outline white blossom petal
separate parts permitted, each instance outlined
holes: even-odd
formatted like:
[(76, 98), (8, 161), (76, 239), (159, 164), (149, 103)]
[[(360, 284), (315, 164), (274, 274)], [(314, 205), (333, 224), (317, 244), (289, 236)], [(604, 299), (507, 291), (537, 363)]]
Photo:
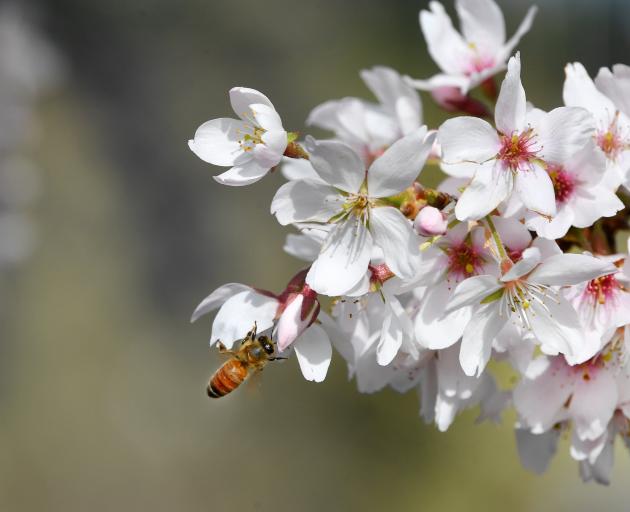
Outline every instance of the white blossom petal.
[(520, 54), (518, 53), (513, 57), (511, 57), (508, 63), (508, 70), (501, 87), (495, 110), (495, 123), (499, 131), (505, 135), (510, 136), (514, 133), (519, 133), (523, 131), (525, 125), (526, 105), (526, 98), (524, 89), (522, 85), (520, 75), (521, 69)]
[(368, 170), (367, 177), (368, 192), (371, 197), (384, 197), (396, 194), (411, 186), (420, 173), (431, 150), (435, 137), (435, 133), (424, 140), (427, 130), (424, 126), (397, 141), (385, 151), (385, 153), (374, 161)]
[(557, 451), (558, 442), (560, 437), (560, 431), (556, 429), (551, 429), (546, 432), (535, 434), (526, 429), (518, 428), (515, 430), (518, 450), (522, 465), (527, 469), (535, 473), (540, 474), (544, 473), (547, 469), (551, 460)]
[(511, 194), (514, 184), (514, 179), (511, 172), (504, 172), (501, 168), (501, 164), (497, 162), (492, 162), (487, 165), (482, 166), (478, 169), (472, 181), (466, 188), (457, 203), (455, 209), (457, 219), (461, 221), (472, 220), (479, 220), (491, 212), (504, 200)]
[(438, 134), (438, 141), (441, 147), (442, 159), (448, 165), (466, 162), (483, 163), (497, 155), (500, 148), (500, 141), (495, 129), (488, 123), (481, 119), (473, 117), (456, 117), (446, 121), (440, 126)]
[(343, 295), (354, 287), (363, 277), (366, 271), (370, 260), (372, 248), (372, 236), (362, 222), (352, 218), (334, 227), (320, 253), (308, 272), (306, 280), (310, 287), (319, 293), (331, 296)]
[(365, 176), (365, 167), (360, 157), (348, 146), (342, 142), (334, 141), (317, 141), (313, 138), (308, 136), (305, 143), (306, 147), (310, 154), (310, 161), (313, 167), (320, 177), (326, 182), (344, 191), (352, 193), (358, 192), (360, 187), (364, 180)]
[(220, 340), (230, 350), (234, 342), (243, 338), (256, 322), (258, 331), (261, 332), (272, 327), (278, 304), (277, 299), (260, 294), (252, 290), (246, 290), (233, 296), (224, 303), (217, 314), (212, 325), (211, 345)]
[(524, 205), (530, 210), (543, 215), (553, 217), (556, 213), (556, 203), (553, 183), (547, 172), (537, 164), (533, 163), (527, 170), (520, 170), (516, 175), (514, 182), (514, 188)]
[(498, 281), (496, 277), (489, 275), (481, 275), (467, 278), (459, 284), (455, 290), (451, 299), (448, 304), (446, 311), (448, 313), (465, 306), (480, 304), (482, 300), (496, 292), (502, 288), (502, 284)]
[(330, 363), (332, 355), (332, 347), (327, 334), (319, 325), (313, 324), (303, 332), (293, 345), (302, 374), (307, 381), (321, 382), (325, 379)]
[(484, 52), (494, 52), (504, 44), (506, 36), (505, 31), (505, 21), (502, 12), (496, 3), (492, 0), (457, 0), (455, 6), (460, 19), (462, 32), (466, 40), (470, 43), (474, 43), (477, 49)]
[(243, 291), (251, 290), (251, 287), (238, 283), (228, 283), (216, 289), (201, 302), (196, 308), (191, 317), (191, 322), (195, 322), (199, 318), (207, 314), (221, 306), (223, 303), (231, 297)]
[(419, 238), (409, 222), (398, 209), (391, 207), (377, 207), (370, 210), (370, 228), (375, 244), (382, 249), (385, 261), (391, 270), (398, 276), (404, 278), (413, 278), (417, 272), (420, 261)]
[(537, 142), (540, 148), (539, 155), (545, 162), (550, 163), (564, 164), (570, 160), (590, 143), (595, 133), (595, 123), (592, 114), (583, 108), (575, 107), (559, 107), (544, 115), (540, 116), (532, 126), (537, 137)]
[(219, 118), (205, 122), (197, 129), (193, 139), (188, 142), (190, 149), (202, 160), (213, 165), (226, 166), (230, 166), (234, 165), (238, 157), (243, 156), (243, 150), (239, 142), (242, 138), (243, 134), (250, 131), (243, 121), (227, 118)]
[(608, 274), (614, 273), (618, 270), (613, 263), (585, 254), (579, 254), (568, 253), (564, 254), (557, 254), (546, 259), (529, 275), (529, 281), (531, 282), (554, 286), (575, 285)]
[(494, 339), (507, 320), (499, 314), (499, 310), (494, 302), (475, 309), (470, 321), (466, 327), (463, 335), (460, 353), (460, 363), (465, 374), (469, 376), (480, 376), (488, 363), (491, 354), (492, 346)]
[(260, 166), (257, 162), (252, 159), (240, 165), (236, 165), (227, 171), (219, 175), (213, 176), (214, 180), (221, 184), (231, 186), (244, 186), (252, 184), (260, 180), (269, 172), (269, 168)]
[(603, 369), (597, 369), (593, 371), (585, 370), (584, 376), (578, 376), (575, 386), (574, 393), (569, 408), (577, 434), (581, 439), (590, 440), (595, 440), (604, 434), (617, 406), (617, 386), (612, 373)]
[(229, 92), (230, 99), (233, 110), (241, 119), (251, 122), (252, 116), (251, 105), (256, 104), (262, 104), (272, 108), (273, 110), (273, 105), (265, 95), (254, 89), (242, 87), (234, 87)]
[(309, 221), (314, 222), (326, 222), (341, 211), (344, 198), (332, 187), (324, 183), (307, 180), (301, 181), (290, 181), (279, 188), (271, 203), (271, 214), (275, 215), (281, 225), (287, 225), (292, 223)]
[(461, 36), (454, 28), (451, 20), (444, 8), (439, 2), (432, 1), (429, 5), (430, 11), (424, 10), (420, 11), (420, 23), (423, 34), (427, 43), (428, 51), (432, 58), (442, 70), (449, 74), (454, 75), (462, 74), (466, 71), (465, 66), (465, 61), (461, 56), (472, 55), (472, 51), (468, 46)]

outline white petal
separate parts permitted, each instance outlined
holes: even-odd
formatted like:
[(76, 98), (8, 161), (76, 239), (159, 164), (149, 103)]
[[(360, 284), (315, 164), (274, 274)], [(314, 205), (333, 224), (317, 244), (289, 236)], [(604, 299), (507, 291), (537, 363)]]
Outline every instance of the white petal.
[(567, 64), (565, 68), (566, 77), (563, 90), (563, 97), (565, 105), (585, 108), (590, 112), (595, 115), (598, 121), (607, 124), (610, 120), (616, 109), (612, 101), (599, 91), (598, 91), (583, 65), (579, 63)]
[(506, 247), (511, 251), (517, 251), (521, 252), (530, 245), (532, 241), (532, 237), (525, 225), (515, 219), (502, 217), (493, 216), (492, 219), (501, 238)]
[(306, 147), (310, 154), (310, 161), (313, 167), (320, 177), (326, 182), (344, 191), (352, 193), (357, 193), (365, 177), (365, 167), (361, 159), (350, 147), (343, 143), (336, 141), (317, 141), (309, 135), (306, 139)]
[(525, 91), (522, 85), (520, 75), (521, 70), (520, 55), (518, 52), (514, 57), (511, 57), (508, 63), (508, 70), (501, 87), (495, 110), (495, 122), (498, 130), (505, 135), (511, 135), (515, 132), (518, 133), (522, 132), (525, 125), (526, 103)]
[(288, 234), (284, 245), (283, 250), (289, 254), (303, 261), (311, 262), (316, 259), (321, 249), (322, 241), (306, 234), (302, 233), (303, 234)]
[(454, 75), (439, 73), (426, 80), (418, 79), (414, 79), (407, 77), (407, 82), (413, 87), (419, 90), (430, 91), (444, 87), (457, 87), (465, 95), (472, 85), (471, 79), (469, 77), (462, 75)]
[(281, 169), (283, 175), (288, 181), (299, 180), (319, 181), (324, 183), (313, 168), (309, 160), (304, 159), (286, 158), (285, 156)]
[(383, 106), (396, 115), (403, 134), (408, 134), (420, 127), (422, 116), (422, 106), (418, 94), (402, 76), (390, 67), (376, 66), (369, 70), (360, 71), (361, 77)]
[(263, 104), (257, 103), (250, 105), (250, 108), (258, 126), (267, 131), (281, 131), (286, 133), (282, 125), (281, 119), (279, 115), (273, 107)]
[(306, 329), (293, 345), (301, 370), (305, 379), (309, 381), (321, 382), (325, 379), (332, 356), (332, 347), (327, 334), (319, 325), (315, 324)]
[(554, 216), (556, 213), (556, 204), (554, 188), (549, 174), (542, 168), (538, 164), (534, 163), (526, 170), (520, 170), (517, 174), (514, 181), (514, 189), (525, 206), (530, 210), (545, 216)]
[(363, 277), (367, 269), (371, 254), (372, 246), (372, 237), (366, 227), (352, 218), (335, 227), (324, 244), (322, 251), (309, 270), (306, 281), (309, 286), (319, 293), (331, 296), (336, 296), (344, 294), (355, 286)]
[(228, 349), (232, 347), (235, 341), (243, 338), (256, 322), (259, 333), (272, 327), (278, 304), (277, 299), (262, 295), (252, 290), (247, 290), (234, 295), (223, 304), (216, 316), (213, 323), (210, 344), (220, 340)]
[(461, 22), (462, 32), (466, 40), (470, 43), (474, 43), (477, 48), (484, 51), (493, 53), (503, 45), (505, 41), (505, 21), (502, 12), (496, 3), (492, 0), (458, 0), (456, 3), (456, 9)]
[(432, 1), (429, 5), (431, 11), (421, 10), (420, 15), (420, 23), (428, 48), (429, 54), (442, 70), (453, 75), (464, 74), (468, 55), (472, 57), (472, 51), (457, 31), (453, 27), (451, 20), (440, 3)]
[(587, 110), (577, 107), (559, 107), (540, 117), (531, 125), (537, 135), (537, 141), (541, 148), (539, 154), (545, 162), (563, 164), (567, 162), (582, 150), (592, 139), (595, 133), (595, 125), (593, 116)]
[[(574, 209), (561, 204), (555, 216), (550, 220), (539, 215), (535, 215), (527, 221), (528, 228), (536, 231), (539, 237), (543, 237), (551, 240), (555, 240), (565, 236), (572, 224), (574, 219)], [(601, 216), (597, 215), (596, 220)]]
[(249, 286), (238, 283), (228, 283), (216, 289), (201, 302), (196, 308), (191, 317), (191, 322), (194, 322), (203, 315), (207, 314), (220, 306), (231, 297), (243, 291), (252, 290)]
[(307, 221), (318, 222), (326, 222), (332, 217), (341, 211), (344, 198), (330, 185), (308, 180), (303, 181), (292, 181), (285, 184), (276, 192), (271, 204), (271, 213), (275, 215), (281, 225)]
[(272, 108), (273, 110), (273, 105), (265, 95), (254, 89), (242, 87), (234, 87), (229, 92), (231, 104), (234, 111), (239, 117), (246, 120), (250, 120), (252, 116), (251, 105), (256, 104), (262, 104)]
[[(542, 353), (553, 354), (562, 353), (573, 357), (584, 352), (584, 346), (586, 342), (582, 328), (576, 312), (570, 304), (560, 296), (548, 298), (545, 302), (545, 309), (536, 301), (531, 302), (529, 319), (534, 336), (541, 346)], [(582, 362), (589, 357), (583, 357), (577, 362)]]
[(370, 224), (369, 228), (376, 245), (382, 249), (385, 261), (391, 270), (398, 276), (404, 278), (413, 278), (417, 272), (420, 261), (420, 253), (419, 249), (420, 241), (411, 224), (398, 209), (391, 207), (377, 207), (370, 210)]
[(613, 72), (606, 68), (601, 68), (595, 80), (596, 87), (613, 101), (616, 107), (626, 115), (630, 115), (630, 67), (623, 64), (617, 64), (613, 66)]
[(447, 164), (458, 164), (464, 162), (482, 163), (496, 156), (500, 148), (500, 141), (495, 129), (488, 123), (482, 119), (471, 117), (456, 117), (446, 121), (439, 127), (438, 138), (442, 153), (442, 160)]
[(580, 476), (585, 481), (595, 480), (598, 484), (606, 485), (610, 485), (610, 474), (612, 471), (613, 466), (614, 452), (612, 440), (607, 442), (602, 452), (594, 464), (590, 464), (589, 461), (580, 461)]
[(397, 354), (402, 344), (404, 334), (401, 326), (394, 315), (391, 313), (385, 317), (380, 333), (380, 339), (376, 351), (378, 365), (385, 366), (389, 365)]
[(546, 259), (535, 269), (529, 277), (530, 282), (554, 286), (560, 286), (578, 284), (608, 274), (614, 273), (618, 270), (613, 264), (602, 259), (595, 258), (586, 254), (579, 254), (567, 253), (565, 254), (559, 254)]
[(448, 313), (465, 306), (480, 304), (482, 300), (502, 288), (502, 284), (498, 281), (496, 277), (489, 275), (482, 275), (470, 277), (461, 282), (455, 290), (451, 299), (448, 304), (446, 311)]
[(264, 142), (260, 144), (256, 144), (252, 152), (255, 160), (262, 167), (270, 168), (279, 164), (282, 158), (287, 145), (287, 135), (285, 131), (281, 130), (272, 130), (264, 133), (260, 139)]
[(551, 429), (562, 416), (563, 407), (573, 390), (567, 369), (556, 368), (548, 358), (540, 358), (533, 363), (538, 367), (538, 375), (534, 378), (525, 377), (517, 386), (514, 391), (513, 398), (514, 405), (521, 419), (533, 434), (541, 434)]
[(385, 153), (374, 161), (368, 170), (367, 176), (368, 192), (371, 197), (384, 197), (396, 194), (411, 186), (420, 173), (432, 148), (435, 135), (429, 136), (426, 141), (424, 140), (427, 130), (425, 125), (397, 141), (385, 151)]
[(244, 154), (239, 142), (242, 138), (243, 134), (250, 131), (243, 121), (227, 118), (220, 118), (208, 121), (203, 124), (197, 129), (193, 140), (188, 141), (189, 147), (200, 159), (213, 165), (226, 166), (234, 165), (238, 157)]
[(260, 180), (269, 172), (269, 168), (260, 166), (255, 160), (250, 160), (242, 165), (236, 165), (227, 171), (219, 175), (213, 176), (213, 179), (219, 183), (230, 186), (244, 186), (252, 184)]
[(575, 390), (569, 408), (573, 419), (576, 432), (581, 439), (594, 440), (604, 434), (617, 406), (617, 386), (611, 372), (604, 369), (596, 369), (595, 371), (588, 373), (588, 378), (578, 378), (575, 386)]
[(457, 219), (461, 221), (474, 220), (479, 220), (491, 212), (504, 200), (512, 193), (513, 183), (513, 176), (511, 172), (504, 171), (500, 163), (493, 161), (479, 168), (470, 184), (466, 188), (457, 203), (455, 209)]
[(464, 331), (460, 353), (460, 363), (465, 374), (469, 376), (480, 376), (488, 363), (491, 353), (493, 341), (498, 333), (505, 324), (507, 319), (499, 314), (499, 309), (496, 305), (491, 303), (475, 309), (470, 321)]
[(450, 285), (444, 280), (428, 288), (415, 320), (415, 331), (418, 341), (424, 346), (431, 349), (442, 349), (450, 346), (457, 342), (462, 335), (471, 317), (471, 307), (463, 307), (448, 314), (445, 313), (447, 303), (451, 296)]
[(613, 216), (619, 211), (625, 208), (624, 204), (614, 192), (606, 187), (602, 186), (594, 186), (591, 190), (593, 198), (581, 198), (577, 201), (573, 211), (574, 215), (573, 225), (580, 228), (589, 227), (601, 217), (609, 217)]
[(541, 259), (541, 253), (536, 247), (531, 247), (522, 252), (522, 259), (515, 264), (500, 278), (502, 282), (509, 282), (520, 278), (532, 271), (539, 263)]
[(534, 434), (525, 429), (518, 428), (515, 430), (518, 450), (522, 465), (527, 469), (538, 474), (544, 473), (547, 469), (551, 460), (557, 451), (557, 447), (560, 436), (560, 431), (555, 429), (539, 434)]

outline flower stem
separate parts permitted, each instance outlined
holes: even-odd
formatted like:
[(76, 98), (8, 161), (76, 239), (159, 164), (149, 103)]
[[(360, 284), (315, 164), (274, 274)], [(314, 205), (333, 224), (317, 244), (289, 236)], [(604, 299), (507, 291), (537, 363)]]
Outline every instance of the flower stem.
[(512, 262), (507, 253), (505, 247), (497, 230), (491, 218), (491, 215), (486, 215), (486, 221), (487, 223), (500, 256), (501, 260), (501, 264), (503, 267), (504, 262), (508, 262), (511, 264)]

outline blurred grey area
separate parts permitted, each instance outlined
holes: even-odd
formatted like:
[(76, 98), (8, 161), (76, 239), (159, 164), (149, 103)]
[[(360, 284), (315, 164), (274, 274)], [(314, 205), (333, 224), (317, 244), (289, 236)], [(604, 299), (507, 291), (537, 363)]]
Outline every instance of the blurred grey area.
[[(207, 379), (222, 360), (207, 345), (211, 327), (207, 318), (191, 326), (187, 320), (197, 303), (217, 286), (234, 280), (277, 291), (301, 264), (281, 253), (285, 232), (268, 213), (271, 198), (282, 179), (277, 173), (248, 188), (222, 187), (210, 178), (219, 171), (196, 158), (185, 144), (200, 123), (231, 114), (226, 91), (240, 84), (264, 91), (273, 101), (288, 129), (302, 131), (310, 109), (325, 100), (349, 95), (369, 97), (357, 71), (380, 63), (419, 78), (435, 73), (418, 26), (417, 14), (428, 2), (410, 0), (346, 2), (162, 0), (22, 0), (11, 5), (43, 42), (34, 56), (18, 60), (17, 72), (55, 68), (62, 77), (45, 89), (28, 92), (28, 133), (12, 144), (10, 164), (0, 168), (0, 204), (22, 196), (33, 233), (31, 249), (1, 273), (0, 416), (0, 511), (190, 511), (451, 510), (455, 511), (627, 510), (628, 455), (619, 447), (611, 488), (582, 484), (565, 442), (546, 476), (535, 476), (520, 468), (512, 429), (514, 414), (507, 413), (503, 425), (474, 425), (475, 411), (463, 415), (445, 435), (421, 423), (415, 394), (358, 395), (340, 357), (334, 358), (329, 376), (323, 384), (305, 383), (294, 360), (270, 366), (256, 381), (221, 401), (209, 403), (204, 390)], [(560, 104), (564, 63), (581, 60), (591, 73), (630, 56), (630, 4), (617, 0), (543, 0), (534, 27), (521, 44), (527, 99), (546, 109)], [(501, 3), (512, 32), (530, 4), (521, 0)], [(436, 127), (444, 118), (426, 95), (423, 99), (427, 124)], [(3, 131), (21, 120), (2, 113)], [(21, 105), (0, 101), (0, 113)], [(11, 186), (5, 175), (23, 177)]]

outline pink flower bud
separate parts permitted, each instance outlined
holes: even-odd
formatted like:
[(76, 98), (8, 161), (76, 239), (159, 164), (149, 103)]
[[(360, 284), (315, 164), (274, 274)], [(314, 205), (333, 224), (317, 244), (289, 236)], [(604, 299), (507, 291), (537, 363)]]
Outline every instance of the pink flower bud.
[(302, 332), (316, 320), (320, 308), (317, 299), (317, 294), (306, 285), (304, 289), (301, 293), (290, 296), (287, 301), (284, 309), (278, 321), (277, 334), (277, 343), (279, 351), (283, 351), (288, 347), (302, 334)]
[(434, 207), (426, 206), (420, 210), (420, 211), (416, 217), (414, 223), (414, 227), (417, 233), (423, 236), (430, 236), (441, 235), (445, 233), (447, 229), (447, 222), (441, 211)]

